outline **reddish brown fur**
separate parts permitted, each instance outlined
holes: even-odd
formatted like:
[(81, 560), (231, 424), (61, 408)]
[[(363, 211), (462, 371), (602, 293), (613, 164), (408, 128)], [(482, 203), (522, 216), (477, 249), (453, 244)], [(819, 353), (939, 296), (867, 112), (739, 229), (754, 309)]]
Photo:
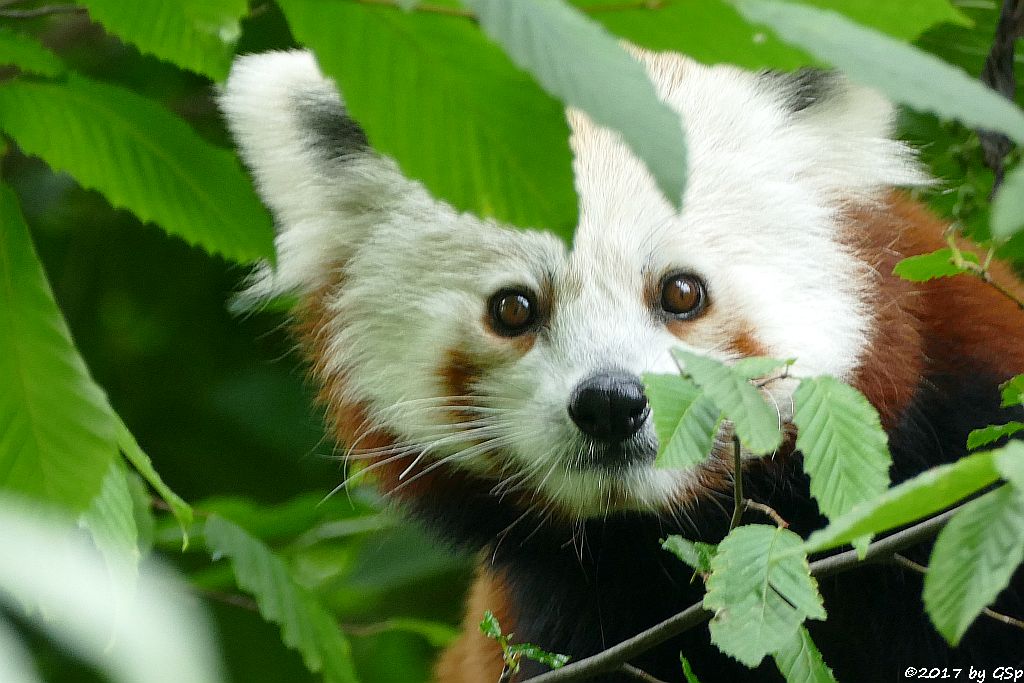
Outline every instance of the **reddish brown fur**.
[[(1024, 314), (1012, 301), (974, 277), (964, 275), (914, 284), (891, 275), (895, 263), (908, 256), (931, 252), (946, 245), (943, 238), (944, 224), (920, 205), (901, 194), (893, 192), (884, 205), (851, 213), (848, 237), (861, 258), (877, 271), (872, 306), (875, 316), (874, 332), (867, 354), (852, 381), (879, 410), (884, 426), (891, 428), (912, 398), (923, 372), (956, 372), (966, 359), (998, 376), (1009, 376), (1024, 369), (1024, 347), (1016, 341), (1024, 323)], [(1024, 289), (1005, 265), (997, 263), (992, 266), (993, 278), (1020, 293)], [(945, 340), (946, 352), (926, 359), (924, 345), (929, 340)]]
[(490, 683), (499, 680), (503, 667), (501, 652), (497, 644), (487, 639), (480, 631), (478, 625), (485, 610), (490, 610), (495, 614), (504, 633), (514, 633), (515, 623), (511, 609), (512, 599), (503, 579), (488, 570), (481, 568), (468, 596), (462, 635), (444, 652), (435, 669), (435, 680), (441, 683)]
[[(1019, 332), (1024, 326), (1024, 314), (1014, 303), (976, 278), (965, 276), (912, 284), (891, 275), (893, 267), (901, 258), (942, 248), (944, 225), (913, 201), (895, 192), (882, 205), (849, 211), (847, 238), (850, 247), (875, 271), (871, 307), (875, 317), (869, 349), (852, 381), (878, 409), (885, 427), (892, 427), (911, 400), (920, 378), (926, 372), (956, 371), (964, 358), (1000, 377), (1024, 371), (1024, 345), (1019, 344)], [(435, 670), (438, 683), (478, 683), (498, 680), (503, 665), (497, 646), (480, 634), (477, 625), (485, 608), (494, 611), (506, 632), (514, 630), (514, 602), (502, 578), (482, 569), (471, 590), (463, 634), (444, 654)], [(341, 400), (344, 376), (328, 372), (326, 360), (330, 316), (325, 298), (342, 283), (335, 282), (309, 297), (300, 312), (299, 331), (322, 388), (319, 399), (327, 406), (328, 419), (339, 442), (351, 445), (358, 438), (360, 448), (377, 448), (395, 443), (393, 436), (376, 430), (361, 434), (367, 427), (365, 406)], [(413, 485), (399, 488), (399, 477), (414, 455), (378, 467), (381, 488), (386, 492), (397, 490), (400, 497), (445, 496), (445, 492), (482, 484), (450, 468), (439, 468), (416, 479)], [(482, 368), (462, 352), (453, 349), (440, 373), (443, 387), (454, 396), (470, 395)], [(749, 329), (740, 331), (733, 340), (733, 350), (744, 355), (764, 355), (765, 351)], [(704, 474), (702, 484), (723, 489), (731, 485), (731, 465), (727, 463)], [(1001, 264), (993, 264), (992, 277), (1022, 295), (1024, 290), (1010, 271)], [(926, 359), (924, 345), (929, 340), (946, 340), (945, 352)], [(533, 345), (532, 335), (514, 345), (523, 354)]]

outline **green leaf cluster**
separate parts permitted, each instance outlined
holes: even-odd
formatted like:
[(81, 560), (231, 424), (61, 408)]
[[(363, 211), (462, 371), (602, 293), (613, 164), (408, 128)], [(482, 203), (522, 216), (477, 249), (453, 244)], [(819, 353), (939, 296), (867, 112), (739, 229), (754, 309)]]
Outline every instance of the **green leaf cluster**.
[[(792, 363), (768, 358), (745, 358), (732, 365), (679, 349), (674, 352), (682, 367), (682, 376), (647, 375), (645, 381), (653, 412), (654, 427), (659, 440), (659, 453), (656, 462), (659, 466), (689, 468), (703, 463), (721, 438), (723, 421), (728, 420), (744, 448), (756, 454), (768, 453), (781, 445), (782, 435), (779, 413), (751, 380), (764, 376), (763, 384), (783, 377), (772, 374)], [(823, 513), (830, 518), (841, 516), (859, 503), (876, 499), (888, 488), (891, 458), (877, 412), (859, 392), (829, 376), (802, 379), (793, 395), (794, 412), (793, 421), (798, 428), (796, 446), (803, 455), (803, 466), (811, 481), (811, 491)]]
[(711, 563), (711, 571), (704, 600), (704, 607), (715, 612), (710, 624), (711, 640), (723, 651), (750, 667), (757, 666), (765, 656), (777, 653), (791, 647), (805, 619), (825, 619), (826, 615), (815, 581), (811, 576), (806, 556), (802, 552), (803, 540), (792, 532), (778, 527), (762, 525), (747, 525), (736, 528), (720, 543)]
[(496, 641), (501, 649), (506, 671), (513, 675), (519, 673), (522, 657), (536, 661), (553, 669), (562, 668), (569, 660), (569, 656), (562, 654), (551, 653), (536, 645), (528, 643), (511, 643), (513, 634), (503, 634), (498, 618), (488, 609), (484, 614), (479, 626), (480, 631), (488, 638)]

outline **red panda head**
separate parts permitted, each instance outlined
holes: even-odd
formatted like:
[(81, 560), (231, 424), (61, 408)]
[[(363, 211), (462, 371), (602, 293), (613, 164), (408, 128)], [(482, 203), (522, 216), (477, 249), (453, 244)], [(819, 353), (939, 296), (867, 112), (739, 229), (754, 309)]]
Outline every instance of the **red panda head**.
[[(236, 63), (221, 101), (233, 133), (279, 226), (277, 266), (258, 272), (245, 296), (254, 301), (288, 291), (303, 297), (298, 314), (331, 417), (345, 446), (386, 474), (386, 487), (397, 492), (434, 472), (455, 472), (487, 483), (490, 495), (537, 502), (575, 517), (599, 515), (611, 509), (664, 510), (689, 503), (709, 483), (708, 472), (665, 471), (652, 466), (657, 444), (641, 375), (678, 371), (668, 351), (678, 345), (728, 361), (752, 354), (796, 359), (792, 374), (851, 377), (862, 361), (873, 329), (871, 269), (853, 250), (842, 217), (847, 210), (879, 201), (888, 187), (923, 182), (906, 147), (888, 138), (893, 109), (875, 94), (827, 73), (753, 74), (726, 67), (707, 68), (675, 55), (640, 55), (663, 99), (683, 114), (691, 173), (681, 213), (662, 198), (648, 172), (612, 132), (595, 125), (579, 112), (569, 111), (581, 218), (571, 250), (546, 233), (519, 230), (457, 212), (402, 176), (394, 162), (375, 154), (308, 52), (247, 56)], [(790, 418), (790, 383), (771, 385), (781, 422)]]

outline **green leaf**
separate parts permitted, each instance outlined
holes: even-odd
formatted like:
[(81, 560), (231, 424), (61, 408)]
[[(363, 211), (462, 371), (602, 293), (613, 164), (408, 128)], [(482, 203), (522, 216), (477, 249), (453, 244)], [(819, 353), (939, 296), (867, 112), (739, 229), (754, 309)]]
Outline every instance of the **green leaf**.
[(462, 631), (446, 623), (430, 621), (422, 619), (405, 617), (396, 617), (383, 621), (379, 627), (374, 627), (374, 632), (400, 632), (409, 633), (420, 636), (426, 640), (432, 647), (441, 648), (447, 647), (457, 640)]
[(797, 634), (788, 645), (774, 655), (776, 665), (788, 683), (837, 683), (831, 670), (824, 662), (808, 631), (805, 627), (800, 627)]
[(261, 616), (281, 626), (283, 643), (300, 652), (307, 667), (314, 672), (320, 672), (328, 683), (353, 682), (357, 681), (349, 644), (332, 616), (311, 592), (296, 582), (285, 562), (277, 556), (263, 543), (253, 537), (240, 527), (216, 515), (211, 515), (206, 522), (204, 534), (208, 548), (215, 558), (223, 556), (230, 558), (238, 586), (255, 597)]
[[(91, 664), (99, 674), (98, 680), (139, 683), (218, 683), (225, 680), (215, 644), (216, 639), (205, 614), (185, 584), (167, 570), (153, 563), (143, 566), (136, 582), (113, 581), (100, 553), (87, 543), (69, 542), (66, 519), (52, 510), (24, 506), (24, 501), (0, 495), (0, 527), (3, 531), (3, 551), (0, 556), (0, 606), (14, 607), (14, 597), (33, 608), (26, 616), (36, 628), (52, 637), (62, 651), (69, 652)], [(11, 670), (7, 659), (0, 658), (3, 681), (10, 681)]]
[(0, 126), (29, 154), (40, 156), (53, 167), (69, 172), (81, 185), (101, 191), (114, 206), (128, 208), (142, 220), (156, 222), (165, 230), (207, 250), (238, 261), (251, 261), (273, 255), (271, 223), (234, 155), (203, 141), (185, 122), (153, 102), (122, 88), (101, 84), (73, 74), (64, 83), (10, 82), (0, 85)]
[(112, 461), (99, 493), (85, 512), (80, 516), (80, 524), (87, 528), (115, 580), (133, 584), (137, 577), (140, 554), (138, 546), (139, 534), (135, 518), (135, 508), (127, 478), (127, 471), (123, 461), (119, 458)]
[(969, 503), (952, 518), (937, 538), (925, 578), (923, 596), (925, 607), (937, 629), (953, 646), (957, 645), (968, 628), (982, 611), (1008, 584), (1014, 572), (1024, 559), (1024, 495), (1009, 486), (1003, 486)]
[(1024, 429), (1024, 423), (1012, 421), (1001, 425), (990, 425), (984, 428), (972, 430), (968, 436), (967, 443), (968, 449), (973, 450), (989, 444), (1005, 437), (1011, 436)]
[(495, 615), (489, 609), (484, 612), (483, 618), (479, 625), (480, 631), (486, 636), (491, 639), (499, 639), (502, 635), (501, 627)]
[(1003, 184), (998, 191), (993, 201), (991, 211), (991, 231), (994, 238), (1003, 240), (1008, 239), (1024, 228), (1024, 164), (1020, 164), (1012, 171), (1006, 175)]
[(824, 514), (832, 520), (848, 512), (858, 504), (875, 500), (888, 488), (891, 457), (887, 445), (887, 438), (874, 407), (855, 389), (830, 376), (803, 379), (794, 396), (794, 422), (798, 428), (796, 445), (803, 455), (803, 468), (810, 478), (810, 491)]
[(672, 553), (682, 561), (699, 573), (706, 574), (711, 573), (711, 562), (717, 550), (717, 545), (691, 541), (677, 535), (671, 535), (662, 542), (662, 549)]
[(395, 159), (406, 176), (422, 181), (433, 194), (459, 209), (497, 218), (517, 226), (547, 228), (568, 239), (578, 221), (566, 119), (562, 104), (545, 93), (467, 19), (345, 2), (326, 3), (321, 0), (281, 0), (280, 5), (296, 38), (316, 50), (320, 66), (338, 82), (351, 115), (361, 124), (375, 149)]
[(712, 640), (720, 650), (751, 667), (757, 666), (766, 655), (776, 653), (791, 645), (805, 619), (824, 619), (826, 615), (814, 580), (811, 576), (806, 556), (801, 551), (803, 541), (797, 534), (779, 527), (764, 525), (746, 525), (734, 529), (720, 544), (712, 562), (712, 572), (707, 584), (704, 606), (715, 613), (710, 625)]
[(86, 510), (98, 493), (117, 453), (114, 418), (102, 390), (94, 383), (72, 340), (37, 257), (13, 190), (0, 184), (0, 388), (0, 488), (77, 512)]
[[(905, 280), (916, 282), (923, 282), (938, 278), (954, 276), (969, 271), (954, 264), (952, 250), (947, 247), (930, 253), (908, 257), (897, 263), (893, 270), (893, 274)], [(962, 252), (964, 259), (978, 264), (977, 256), (970, 252)]]
[[(703, 0), (677, 0), (654, 10), (644, 7), (628, 11), (594, 11), (591, 16), (611, 31), (635, 44), (652, 50), (681, 52), (705, 64), (725, 62), (756, 70), (768, 67), (792, 69), (805, 65), (809, 59), (805, 53), (750, 25), (728, 3)], [(582, 7), (607, 5), (607, 0), (579, 0), (575, 3)]]
[(704, 462), (709, 456), (723, 416), (712, 400), (689, 379), (675, 375), (649, 375), (644, 376), (647, 394), (652, 406), (653, 423), (659, 444), (659, 450), (655, 463), (655, 467), (674, 468), (691, 468)]
[(660, 100), (654, 86), (640, 62), (628, 54), (620, 43), (598, 24), (561, 0), (464, 0), (465, 4), (475, 10), (484, 31), (504, 48), (515, 63), (533, 75), (545, 90), (569, 106), (583, 111), (596, 123), (618, 132), (625, 143), (647, 167), (669, 203), (678, 210), (681, 206), (686, 179), (686, 144), (680, 115)]
[(760, 454), (771, 452), (779, 446), (782, 440), (778, 413), (743, 375), (721, 362), (680, 349), (674, 349), (673, 353), (684, 365), (684, 372), (692, 377), (707, 395), (732, 423), (743, 445), (753, 453)]
[(16, 683), (45, 683), (39, 675), (30, 654), (17, 633), (4, 619), (0, 616), (0, 662), (4, 662), (4, 667), (6, 679)]
[(4, 28), (0, 28), (0, 65), (12, 65), (24, 72), (44, 76), (54, 77), (63, 73), (65, 68), (59, 57), (31, 36)]
[(795, 359), (787, 359), (783, 360), (766, 357), (746, 357), (738, 360), (732, 366), (734, 371), (748, 380), (752, 380), (767, 377), (774, 374), (779, 368), (791, 366), (795, 361)]
[(570, 659), (568, 655), (552, 653), (545, 650), (536, 645), (528, 643), (523, 643), (508, 646), (508, 654), (520, 656), (536, 661), (553, 669), (558, 669), (565, 665)]
[(686, 681), (686, 683), (700, 683), (689, 662), (685, 656), (684, 657), (681, 652), (680, 657), (680, 661)]
[(842, 545), (860, 537), (897, 528), (934, 514), (991, 484), (999, 478), (994, 456), (1004, 451), (1000, 449), (971, 454), (954, 463), (932, 468), (917, 476), (890, 489), (877, 499), (860, 504), (825, 528), (813, 533), (806, 542), (807, 552), (817, 552)]
[[(614, 33), (635, 44), (655, 50), (682, 52), (705, 64), (730, 63), (754, 70), (768, 67), (789, 70), (805, 65), (811, 60), (804, 52), (749, 24), (727, 2), (710, 2), (706, 0), (674, 0), (653, 10), (639, 2), (634, 10), (596, 11), (591, 15)], [(929, 27), (944, 21), (962, 23), (967, 20), (945, 0), (909, 0), (897, 3), (880, 3), (875, 0), (808, 0), (807, 4), (838, 10), (864, 25), (870, 26), (905, 40), (915, 37)], [(574, 4), (583, 7), (597, 7), (608, 4), (607, 0), (577, 0)]]
[(132, 465), (153, 488), (161, 498), (167, 504), (182, 530), (183, 536), (183, 550), (188, 548), (188, 529), (192, 523), (194, 514), (191, 507), (172, 490), (165, 483), (155, 469), (149, 457), (141, 448), (125, 424), (118, 417), (117, 424), (117, 440), (120, 450)]
[(1010, 407), (1018, 405), (1024, 405), (1024, 373), (1014, 377), (1000, 385), (1001, 393), (1001, 407)]
[(769, 26), (783, 40), (800, 47), (842, 70), (853, 80), (874, 87), (896, 102), (946, 118), (956, 119), (970, 126), (1003, 132), (1019, 142), (1024, 141), (1024, 111), (962, 70), (912, 46), (868, 28), (860, 26), (837, 13), (781, 0), (732, 0), (742, 15), (752, 22)]
[(1024, 497), (1024, 442), (1018, 441), (1012, 441), (994, 455), (995, 465), (1001, 476), (1005, 479)]
[(904, 41), (911, 41), (930, 27), (943, 23), (949, 23), (969, 26), (973, 22), (947, 0), (903, 0), (897, 3), (879, 2), (875, 0), (801, 0), (803, 4), (839, 12), (860, 25), (873, 28)]
[(135, 45), (142, 51), (219, 81), (224, 79), (228, 72), (236, 43), (241, 34), (240, 20), (249, 10), (245, 0), (132, 0), (82, 0), (92, 17), (104, 26), (106, 30)]

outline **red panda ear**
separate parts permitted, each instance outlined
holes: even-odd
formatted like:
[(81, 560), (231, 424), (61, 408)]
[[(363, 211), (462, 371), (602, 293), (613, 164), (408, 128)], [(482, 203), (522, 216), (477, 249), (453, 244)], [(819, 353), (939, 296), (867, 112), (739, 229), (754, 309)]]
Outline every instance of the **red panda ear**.
[(838, 71), (805, 68), (794, 72), (765, 71), (758, 76), (764, 90), (785, 112), (792, 128), (811, 143), (817, 157), (813, 166), (821, 172), (817, 181), (823, 191), (831, 195), (850, 196), (871, 195), (881, 189), (897, 186), (917, 186), (933, 182), (918, 164), (914, 152), (906, 145), (893, 139), (897, 108), (876, 90), (853, 83)]
[(244, 161), (252, 172), (260, 195), (274, 214), (278, 228), (276, 268), (265, 267), (257, 273), (240, 302), (244, 306), (286, 292), (303, 293), (319, 288), (331, 270), (349, 259), (352, 252), (386, 216), (386, 212), (424, 190), (403, 177), (393, 161), (373, 153), (361, 128), (349, 117), (334, 84), (321, 73), (311, 52), (289, 51), (246, 56), (236, 61), (218, 101)]

